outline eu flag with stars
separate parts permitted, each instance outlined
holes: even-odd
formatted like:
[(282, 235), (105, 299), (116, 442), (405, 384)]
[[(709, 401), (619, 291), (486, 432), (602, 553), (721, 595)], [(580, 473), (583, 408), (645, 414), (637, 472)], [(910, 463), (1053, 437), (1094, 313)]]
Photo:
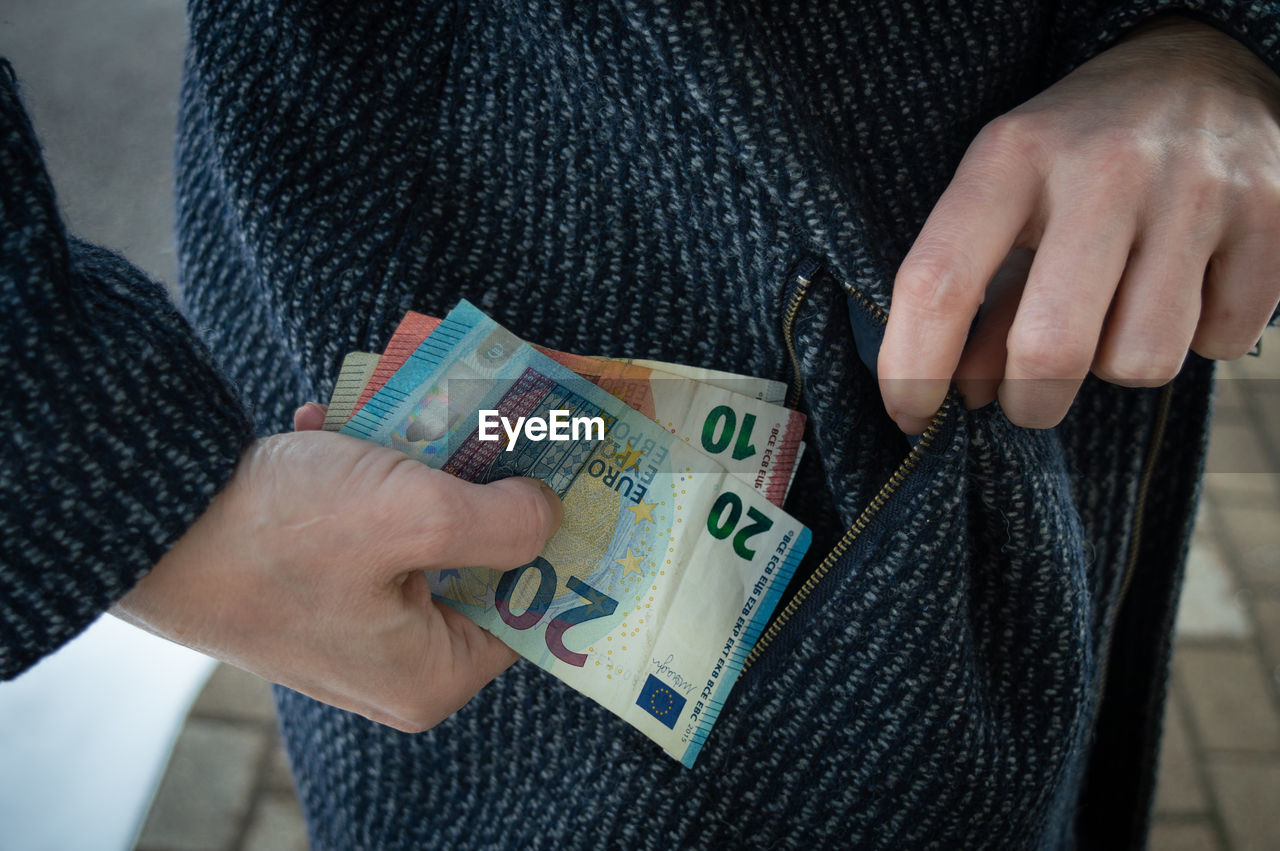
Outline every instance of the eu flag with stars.
[(677, 720), (687, 700), (653, 675), (649, 675), (635, 703), (670, 729), (674, 729)]

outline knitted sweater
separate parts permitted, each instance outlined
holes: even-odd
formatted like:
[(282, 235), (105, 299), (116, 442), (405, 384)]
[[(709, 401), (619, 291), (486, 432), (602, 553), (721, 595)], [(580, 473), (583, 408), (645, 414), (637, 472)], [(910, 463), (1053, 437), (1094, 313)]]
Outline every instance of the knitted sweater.
[(433, 731), (409, 736), (278, 688), (279, 713), (314, 845), (319, 848), (1022, 847), (1139, 846), (1145, 837), (1173, 614), (1203, 455), (1211, 366), (1194, 356), (1169, 388), (1131, 391), (1088, 380), (1065, 423), (1040, 433), (1011, 427), (995, 405), (970, 413), (951, 402), (915, 447), (885, 417), (872, 371), (896, 267), (976, 130), (1162, 10), (1182, 9), (1225, 30), (1280, 70), (1280, 8), (1273, 2), (1130, 0), (1032, 4), (1006, 0), (771, 4), (695, 3), (679, 10), (645, 4), (203, 1), (193, 3), (177, 152), (180, 267), (187, 319), (122, 259), (67, 236), (8, 67), (0, 71), (0, 358), (5, 380), (0, 506), (0, 674), (11, 678), (69, 639), (129, 589), (204, 510), (253, 436), (283, 429), (298, 402), (327, 397), (344, 351), (380, 348), (405, 309), (443, 313), (462, 295), (522, 335), (559, 349), (675, 360), (791, 381), (809, 419), (808, 452), (787, 508), (816, 532), (798, 581), (810, 581), (740, 679), (694, 769), (681, 768), (636, 731), (531, 665), (519, 663)]

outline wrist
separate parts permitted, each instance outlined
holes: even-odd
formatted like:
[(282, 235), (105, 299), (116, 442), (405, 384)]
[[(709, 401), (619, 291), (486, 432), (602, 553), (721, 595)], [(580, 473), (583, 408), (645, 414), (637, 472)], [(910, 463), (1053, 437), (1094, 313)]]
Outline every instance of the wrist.
[(1198, 75), (1206, 75), (1242, 94), (1253, 95), (1267, 107), (1273, 116), (1280, 120), (1280, 77), (1246, 46), (1231, 36), (1208, 24), (1178, 14), (1168, 14), (1155, 17), (1135, 28), (1122, 43), (1126, 50), (1169, 67), (1171, 62)]

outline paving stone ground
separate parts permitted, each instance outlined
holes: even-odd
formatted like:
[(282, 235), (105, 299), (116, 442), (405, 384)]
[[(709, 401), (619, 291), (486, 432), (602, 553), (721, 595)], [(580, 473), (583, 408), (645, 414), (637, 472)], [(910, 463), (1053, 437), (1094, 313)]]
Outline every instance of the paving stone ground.
[(306, 830), (277, 729), (268, 683), (229, 665), (219, 666), (197, 699), (179, 737), (138, 842), (137, 851), (219, 851), (224, 848), (251, 851), (286, 851), (307, 848)]
[(1180, 611), (1151, 845), (1152, 849), (1222, 849), (1232, 851), (1280, 848), (1280, 332), (1272, 329), (1264, 339), (1262, 356), (1221, 366), (1204, 493)]
[[(1200, 518), (1181, 609), (1151, 847), (1160, 851), (1280, 849), (1280, 332), (1271, 331), (1262, 356), (1227, 365), (1219, 373), (1216, 420)], [(183, 33), (182, 0), (114, 0), (106, 11), (94, 0), (0, 1), (0, 51), (14, 63), (71, 230), (123, 252), (160, 279), (173, 283), (171, 151)], [(266, 683), (225, 666), (218, 670), (189, 714), (139, 841), (141, 851), (306, 848), (305, 830), (279, 741)]]

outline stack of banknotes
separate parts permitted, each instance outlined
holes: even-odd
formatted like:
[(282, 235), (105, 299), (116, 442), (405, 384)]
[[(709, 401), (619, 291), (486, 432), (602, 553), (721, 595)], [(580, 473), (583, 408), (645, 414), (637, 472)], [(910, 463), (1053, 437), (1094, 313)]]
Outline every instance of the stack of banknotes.
[(464, 300), (442, 320), (410, 312), (382, 354), (352, 353), (343, 362), (324, 427), (389, 447), (470, 481), (485, 482), (516, 475), (538, 477), (559, 494), (565, 507), (562, 525), (535, 561), (507, 572), (468, 568), (427, 573), (436, 599), (462, 612), (528, 659), (633, 725), (686, 766), (692, 766), (743, 666), (810, 542), (810, 532), (781, 509), (803, 450), (804, 415), (784, 407), (782, 383), (665, 363), (588, 357), (552, 351), (525, 343)]

